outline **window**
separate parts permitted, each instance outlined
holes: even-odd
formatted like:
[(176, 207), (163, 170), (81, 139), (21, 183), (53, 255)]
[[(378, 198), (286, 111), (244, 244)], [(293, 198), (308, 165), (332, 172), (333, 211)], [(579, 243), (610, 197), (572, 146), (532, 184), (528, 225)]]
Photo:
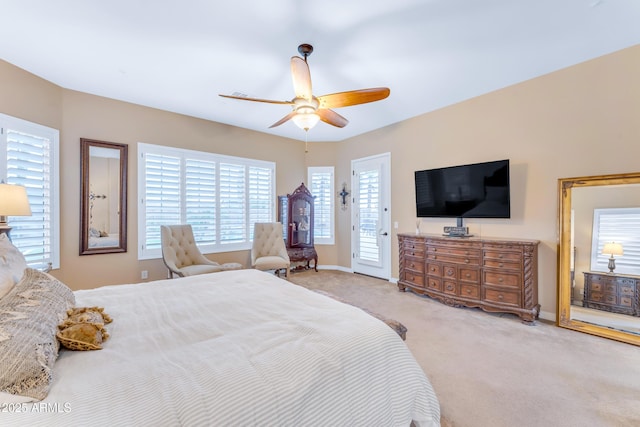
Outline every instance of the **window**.
[(160, 224), (192, 224), (194, 236), (200, 250), (205, 253), (250, 249), (254, 222), (271, 222), (275, 220), (275, 163), (175, 148), (138, 143), (139, 200), (138, 204), (139, 220), (139, 259), (161, 258)]
[(606, 209), (594, 209), (594, 215), (592, 239), (591, 264), (591, 271), (609, 272), (608, 263), (609, 255), (601, 254), (605, 243), (613, 242), (620, 243), (623, 248), (623, 256), (615, 256), (616, 273), (640, 275), (640, 208), (610, 208)]
[(308, 181), (310, 184), (309, 190), (314, 197), (314, 244), (334, 244), (335, 239), (334, 224), (334, 208), (335, 204), (334, 187), (334, 167), (308, 167)]
[(44, 269), (48, 267), (59, 268), (59, 180), (58, 176), (59, 148), (59, 131), (54, 129), (5, 115), (0, 113), (0, 178), (9, 184), (16, 184), (26, 187), (32, 213), (32, 216), (12, 216), (7, 219), (12, 228), (11, 233), (12, 242), (24, 255), (29, 266), (33, 268)]

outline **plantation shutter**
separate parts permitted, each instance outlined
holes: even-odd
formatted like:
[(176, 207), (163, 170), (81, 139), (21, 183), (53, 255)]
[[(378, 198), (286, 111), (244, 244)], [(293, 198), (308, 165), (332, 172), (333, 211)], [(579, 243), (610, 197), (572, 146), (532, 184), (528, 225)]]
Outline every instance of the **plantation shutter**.
[(215, 162), (195, 159), (186, 159), (185, 178), (186, 182), (185, 189), (186, 210), (185, 215), (187, 223), (192, 225), (195, 240), (201, 245), (216, 244), (216, 166)]
[(248, 196), (249, 202), (249, 226), (250, 240), (253, 240), (254, 224), (257, 222), (269, 222), (273, 221), (274, 215), (274, 205), (273, 194), (274, 194), (272, 169), (260, 167), (252, 166), (249, 169), (249, 192)]
[(640, 275), (640, 208), (610, 208), (606, 209), (594, 209), (593, 238), (591, 256), (591, 270), (607, 272), (609, 255), (601, 254), (605, 243), (613, 242), (620, 243), (623, 248), (623, 256), (615, 256), (616, 261), (616, 273)]
[(160, 224), (191, 224), (196, 244), (203, 253), (250, 249), (253, 223), (257, 221), (270, 222), (274, 220), (275, 192), (275, 163), (170, 147), (138, 143), (138, 176), (139, 189), (138, 220), (139, 242), (138, 259), (151, 259), (161, 257)]
[(5, 183), (21, 185), (26, 188), (32, 214), (31, 216), (10, 216), (7, 223), (12, 227), (11, 234), (12, 243), (22, 252), (29, 267), (40, 269), (59, 268), (59, 229), (58, 146), (58, 130), (52, 129), (0, 114), (0, 122), (3, 126), (3, 140), (5, 144), (2, 166)]
[(246, 185), (245, 174), (245, 166), (236, 164), (220, 163), (220, 178), (219, 194), (220, 210), (221, 214), (220, 219), (220, 235), (222, 244), (242, 242), (246, 239), (246, 223), (245, 190)]
[(181, 224), (181, 161), (179, 157), (150, 153), (144, 153), (144, 173), (145, 189), (144, 196), (145, 236), (144, 244), (145, 250), (160, 249), (161, 245), (160, 225)]
[(317, 244), (334, 244), (334, 205), (335, 201), (334, 192), (334, 188), (333, 167), (309, 167), (309, 174), (310, 191), (314, 198), (314, 242)]

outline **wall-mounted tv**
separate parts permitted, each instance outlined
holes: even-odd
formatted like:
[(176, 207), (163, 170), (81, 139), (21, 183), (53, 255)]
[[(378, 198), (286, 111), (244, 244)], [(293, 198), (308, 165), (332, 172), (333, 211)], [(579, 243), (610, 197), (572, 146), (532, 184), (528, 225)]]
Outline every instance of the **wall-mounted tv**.
[(509, 160), (503, 160), (417, 171), (415, 173), (416, 207), (417, 217), (496, 218), (510, 218), (510, 193)]

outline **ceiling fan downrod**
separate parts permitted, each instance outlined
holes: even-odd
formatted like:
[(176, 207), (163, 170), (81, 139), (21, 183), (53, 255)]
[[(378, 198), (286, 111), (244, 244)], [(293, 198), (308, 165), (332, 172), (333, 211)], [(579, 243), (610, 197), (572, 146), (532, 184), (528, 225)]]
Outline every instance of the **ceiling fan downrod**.
[(309, 44), (302, 44), (298, 46), (298, 51), (303, 57), (305, 61), (306, 62), (307, 62), (307, 58), (313, 51), (313, 46)]

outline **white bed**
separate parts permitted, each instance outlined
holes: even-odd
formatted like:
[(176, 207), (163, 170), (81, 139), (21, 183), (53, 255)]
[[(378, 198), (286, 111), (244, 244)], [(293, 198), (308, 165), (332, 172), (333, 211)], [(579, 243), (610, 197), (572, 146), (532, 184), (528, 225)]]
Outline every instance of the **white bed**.
[(111, 234), (106, 236), (100, 237), (102, 236), (89, 236), (89, 248), (119, 247), (120, 243), (119, 234)]
[(427, 378), (400, 337), (384, 323), (358, 309), (257, 270), (239, 270), (138, 284), (112, 286), (75, 292), (76, 306), (101, 306), (114, 320), (106, 326), (111, 336), (101, 350), (80, 352), (61, 349), (53, 371), (54, 378), (48, 396), (41, 402), (22, 404), (9, 413), (0, 414), (2, 426), (95, 426), (99, 425), (200, 426), (409, 426), (412, 420), (416, 426), (438, 426), (440, 417), (437, 399)]

